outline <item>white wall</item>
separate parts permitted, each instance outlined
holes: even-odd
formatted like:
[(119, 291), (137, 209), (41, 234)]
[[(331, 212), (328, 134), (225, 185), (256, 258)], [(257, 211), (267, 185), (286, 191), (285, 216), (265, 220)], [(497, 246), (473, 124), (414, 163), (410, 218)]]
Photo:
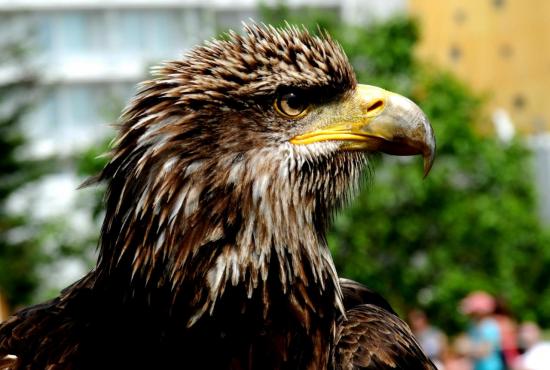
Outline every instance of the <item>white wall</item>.
[[(223, 28), (230, 27), (240, 29), (242, 20), (258, 19), (256, 0), (0, 0), (0, 39), (33, 37), (29, 46), (32, 51), (33, 69), (38, 73), (43, 89), (43, 97), (26, 122), (27, 132), (35, 141), (32, 147), (34, 155), (70, 152), (86, 145), (109, 132), (108, 128), (124, 104), (134, 92), (136, 83), (147, 78), (149, 67), (162, 61), (181, 57), (184, 51), (210, 37)], [(403, 9), (405, 0), (286, 0), (289, 6), (313, 5), (335, 9), (348, 20), (354, 22), (368, 21), (376, 17), (385, 17)], [(13, 69), (0, 70), (0, 82), (19, 78)], [(269, 0), (264, 3), (276, 4), (278, 0)]]
[(550, 134), (546, 134), (538, 135), (530, 139), (530, 143), (534, 153), (534, 169), (536, 182), (538, 193), (538, 206), (539, 212), (542, 222), (550, 227), (550, 147)]

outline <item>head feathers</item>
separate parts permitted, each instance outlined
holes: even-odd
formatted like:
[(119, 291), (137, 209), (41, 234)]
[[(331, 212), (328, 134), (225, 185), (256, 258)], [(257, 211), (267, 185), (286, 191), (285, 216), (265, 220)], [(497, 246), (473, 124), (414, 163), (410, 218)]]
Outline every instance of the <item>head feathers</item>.
[[(340, 46), (328, 36), (312, 36), (305, 30), (293, 27), (281, 29), (253, 24), (245, 27), (244, 36), (231, 31), (227, 40), (212, 41), (188, 52), (183, 60), (166, 63), (155, 71), (153, 79), (144, 83), (136, 97), (124, 112), (112, 159), (101, 174), (101, 179), (108, 181), (107, 212), (102, 231), (99, 265), (104, 274), (121, 273), (130, 276), (136, 286), (167, 286), (176, 291), (186, 284), (206, 286), (201, 297), (194, 297), (198, 317), (212, 306), (227, 284), (244, 284), (249, 295), (266, 281), (270, 264), (281, 264), (276, 272), (284, 290), (297, 278), (311, 280), (324, 289), (325, 281), (338, 279), (322, 234), (332, 211), (356, 184), (365, 161), (361, 153), (327, 155), (317, 151), (316, 146), (297, 148), (288, 142), (294, 127), (273, 112), (273, 101), (279, 89), (287, 87), (321, 91), (324, 96), (337, 97), (356, 87), (355, 75)], [(306, 274), (300, 266), (302, 261), (311, 262)]]

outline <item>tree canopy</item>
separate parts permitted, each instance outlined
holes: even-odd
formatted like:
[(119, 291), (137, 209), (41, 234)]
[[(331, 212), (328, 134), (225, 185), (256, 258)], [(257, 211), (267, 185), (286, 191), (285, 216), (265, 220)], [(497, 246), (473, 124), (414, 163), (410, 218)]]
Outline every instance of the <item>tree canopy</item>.
[(7, 209), (6, 202), (15, 191), (25, 184), (38, 178), (49, 170), (47, 162), (36, 161), (22, 156), (21, 150), (27, 142), (20, 124), (21, 120), (32, 105), (35, 87), (35, 77), (26, 67), (25, 60), (27, 51), (23, 44), (15, 40), (3, 40), (0, 44), (0, 67), (19, 65), (17, 71), (21, 75), (13, 80), (3, 81), (0, 85), (0, 153), (0, 220), (0, 293), (10, 299), (10, 303), (17, 304), (30, 301), (35, 287), (38, 283), (38, 278), (35, 267), (44, 261), (44, 257), (37, 245), (33, 243), (21, 232), (27, 220), (23, 217), (13, 214)]

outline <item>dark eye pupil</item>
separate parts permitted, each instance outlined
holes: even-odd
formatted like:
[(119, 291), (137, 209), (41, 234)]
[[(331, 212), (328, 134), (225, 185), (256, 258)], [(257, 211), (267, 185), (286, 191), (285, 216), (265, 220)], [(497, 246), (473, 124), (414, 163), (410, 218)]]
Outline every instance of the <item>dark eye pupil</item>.
[(297, 94), (293, 93), (289, 93), (284, 97), (289, 108), (298, 110), (302, 108), (303, 108), (304, 104), (303, 99), (300, 98)]

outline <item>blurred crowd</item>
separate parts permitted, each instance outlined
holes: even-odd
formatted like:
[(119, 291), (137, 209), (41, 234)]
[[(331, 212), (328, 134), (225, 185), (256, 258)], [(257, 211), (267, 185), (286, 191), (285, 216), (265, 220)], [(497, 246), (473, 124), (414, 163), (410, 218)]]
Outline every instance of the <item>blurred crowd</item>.
[(460, 303), (459, 310), (469, 319), (469, 327), (467, 331), (451, 338), (430, 323), (428, 317), (423, 311), (415, 310), (409, 312), (408, 319), (412, 330), (424, 350), (440, 370), (550, 370), (550, 341), (543, 340), (541, 328), (535, 322), (528, 322), (518, 323), (509, 312), (503, 302), (483, 291), (469, 293)]

